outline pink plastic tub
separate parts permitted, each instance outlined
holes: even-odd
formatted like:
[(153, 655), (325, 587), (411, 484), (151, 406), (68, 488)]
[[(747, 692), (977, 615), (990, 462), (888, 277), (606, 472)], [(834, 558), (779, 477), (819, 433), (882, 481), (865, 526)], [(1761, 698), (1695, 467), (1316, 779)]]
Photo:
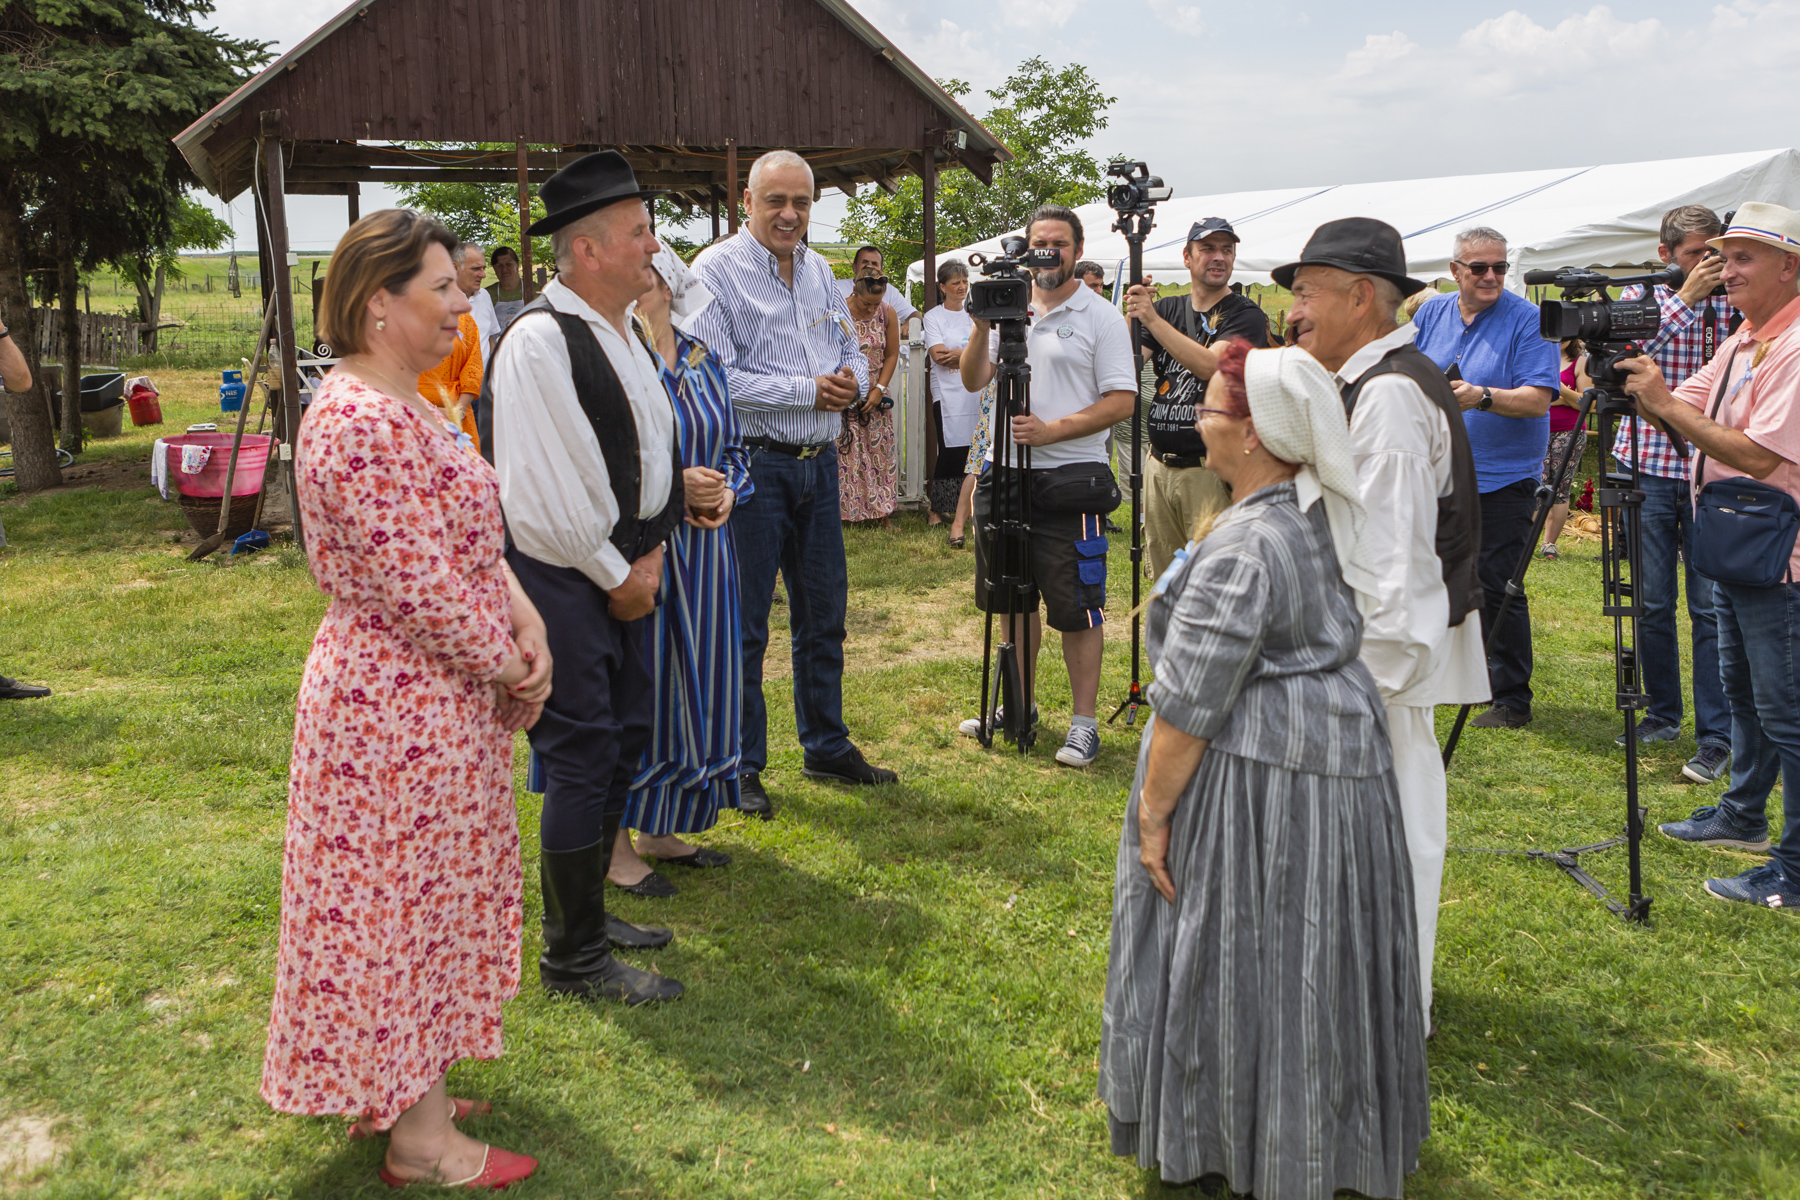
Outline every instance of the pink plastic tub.
[[(163, 439), (167, 461), (167, 478), (182, 495), (201, 498), (217, 498), (223, 495), (234, 435), (221, 432), (185, 433)], [(243, 435), (232, 483), (232, 496), (256, 495), (261, 490), (271, 446), (275, 439), (270, 435), (247, 434)], [(182, 470), (183, 446), (200, 446), (210, 450), (206, 465), (198, 473), (188, 474)]]

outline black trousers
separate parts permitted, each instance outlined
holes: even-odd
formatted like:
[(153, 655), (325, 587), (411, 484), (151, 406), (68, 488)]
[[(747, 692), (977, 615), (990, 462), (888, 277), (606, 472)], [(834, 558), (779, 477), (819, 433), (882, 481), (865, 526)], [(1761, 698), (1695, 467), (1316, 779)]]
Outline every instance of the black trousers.
[[(1536, 479), (1524, 479), (1481, 495), (1482, 543), (1477, 573), (1485, 593), (1482, 621), (1483, 638), (1488, 639), (1510, 580), (1526, 547), (1534, 524)], [(1488, 654), (1488, 666), (1493, 702), (1523, 714), (1531, 713), (1533, 694), (1530, 684), (1533, 667), (1532, 637), (1527, 597), (1523, 593), (1511, 602), (1505, 621)]]
[(605, 817), (623, 813), (639, 758), (650, 737), (653, 687), (647, 663), (646, 620), (620, 622), (609, 613), (607, 595), (579, 570), (546, 565), (513, 548), (507, 552), (507, 561), (546, 623), (548, 649), (553, 659), (553, 690), (536, 725), (527, 734), (542, 763), (546, 780), (540, 827), (542, 849), (554, 852), (580, 850), (602, 841)]

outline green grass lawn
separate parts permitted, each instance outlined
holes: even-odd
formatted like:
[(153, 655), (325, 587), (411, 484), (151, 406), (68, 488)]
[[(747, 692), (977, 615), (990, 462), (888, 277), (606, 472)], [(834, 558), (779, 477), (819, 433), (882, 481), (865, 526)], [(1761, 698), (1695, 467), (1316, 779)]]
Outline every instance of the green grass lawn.
[[(953, 732), (974, 707), (980, 631), (969, 601), (970, 558), (910, 517), (896, 533), (853, 530), (847, 718), (871, 758), (900, 770), (899, 786), (852, 793), (802, 780), (785, 674), (771, 679), (773, 824), (727, 817), (707, 840), (736, 859), (712, 877), (678, 872), (679, 898), (620, 906), (678, 931), (674, 948), (636, 958), (688, 983), (684, 1002), (648, 1012), (550, 1002), (531, 982), (507, 1010), (505, 1057), (454, 1069), (453, 1091), (493, 1100), (497, 1116), (470, 1129), (545, 1162), (521, 1197), (1156, 1197), (1166, 1192), (1131, 1163), (1111, 1158), (1094, 1082), (1116, 842), (1137, 734), (1106, 726), (1099, 765), (1077, 774), (1050, 762), (1069, 709), (1054, 644), (1045, 655), (1046, 740), (1032, 756), (983, 751)], [(346, 1142), (343, 1121), (275, 1115), (257, 1096), (275, 942), (292, 697), (323, 603), (294, 550), (189, 565), (164, 534), (183, 525), (173, 505), (130, 483), (0, 501), (11, 546), (0, 553), (0, 671), (52, 684), (53, 699), (0, 705), (0, 1164), (31, 1130), (61, 1149), (54, 1163), (0, 1178), (0, 1189), (53, 1197), (378, 1195), (379, 1144)], [(1742, 869), (1750, 858), (1683, 847), (1653, 834), (1644, 849), (1653, 927), (1628, 928), (1551, 866), (1514, 858), (1452, 853), (1444, 890), (1432, 1063), (1433, 1128), (1409, 1197), (1800, 1197), (1800, 972), (1794, 918), (1705, 899), (1701, 879)], [(1451, 777), (1451, 841), (1458, 846), (1553, 847), (1602, 840), (1622, 824), (1621, 753), (1612, 748), (1610, 623), (1599, 617), (1594, 543), (1567, 542), (1563, 561), (1533, 567), (1538, 717), (1524, 732), (1470, 731)], [(1647, 752), (1643, 793), (1654, 820), (1670, 819), (1717, 792), (1674, 782), (1692, 741)], [(199, 374), (163, 381), (172, 428), (200, 416), (212, 381)], [(536, 797), (522, 791), (529, 963), (536, 956)], [(1122, 696), (1128, 671), (1126, 626), (1113, 625), (1102, 702)], [(148, 447), (143, 430), (84, 457), (129, 462)], [(1622, 851), (1589, 863), (1610, 888), (1624, 890)], [(1124, 554), (1115, 548), (1114, 612), (1127, 609)]]

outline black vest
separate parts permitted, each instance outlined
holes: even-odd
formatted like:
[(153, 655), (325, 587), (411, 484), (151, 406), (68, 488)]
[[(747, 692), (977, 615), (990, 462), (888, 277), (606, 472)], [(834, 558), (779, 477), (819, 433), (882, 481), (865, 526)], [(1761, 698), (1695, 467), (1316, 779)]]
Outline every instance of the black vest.
[[(684, 499), (679, 445), (672, 445), (672, 473), (669, 497), (664, 509), (655, 518), (639, 519), (642, 473), (636, 425), (628, 397), (606, 354), (583, 318), (555, 310), (541, 295), (522, 309), (508, 328), (509, 333), (529, 312), (547, 312), (561, 328), (571, 361), (571, 376), (579, 402), (595, 433), (606, 467), (619, 516), (608, 539), (629, 563), (662, 545), (684, 518)], [(485, 372), (476, 415), (483, 456), (492, 464), (492, 371)]]
[(1353, 412), (1363, 386), (1371, 379), (1387, 373), (1401, 373), (1415, 382), (1446, 417), (1451, 441), (1452, 493), (1439, 499), (1435, 543), (1449, 600), (1449, 627), (1458, 627), (1469, 613), (1482, 610), (1484, 593), (1477, 574), (1481, 543), (1481, 517), (1478, 485), (1462, 410), (1444, 373), (1414, 345), (1409, 343), (1392, 351), (1341, 391), (1347, 417)]

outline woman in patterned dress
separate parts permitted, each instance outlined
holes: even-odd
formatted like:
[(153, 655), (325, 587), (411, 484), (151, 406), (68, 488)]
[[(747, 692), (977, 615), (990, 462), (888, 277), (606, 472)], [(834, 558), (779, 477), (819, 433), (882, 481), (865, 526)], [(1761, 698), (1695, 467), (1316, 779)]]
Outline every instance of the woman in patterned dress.
[(359, 1116), (351, 1136), (390, 1132), (382, 1180), (499, 1188), (530, 1175), (537, 1160), (474, 1142), (454, 1124), (486, 1107), (447, 1096), (445, 1073), (460, 1058), (495, 1058), (501, 1051), (501, 1005), (517, 992), (520, 975), (520, 858), (512, 789), (513, 733), (534, 723), (551, 686), (543, 623), (504, 565), (497, 477), (462, 434), (417, 393), (417, 375), (445, 357), (469, 303), (455, 284), (454, 238), (441, 226), (407, 210), (386, 210), (355, 223), (338, 245), (320, 321), (344, 357), (310, 404), (295, 453), (299, 503), (315, 580), (332, 599), (306, 664), (298, 696), (285, 848), (279, 948), (261, 1094), (278, 1111)]
[(640, 325), (658, 358), (675, 413), (688, 515), (670, 539), (664, 570), (664, 601), (649, 618), (650, 667), (655, 689), (652, 735), (639, 764), (610, 863), (609, 880), (637, 894), (673, 895), (676, 887), (643, 861), (642, 855), (691, 869), (728, 866), (729, 855), (685, 842), (681, 836), (712, 829), (721, 810), (738, 807), (742, 670), (737, 555), (729, 518), (736, 505), (753, 495), (748, 451), (740, 438), (723, 370), (704, 345), (672, 322), (689, 323), (711, 296), (667, 246), (655, 256), (656, 280), (636, 306)]
[(872, 256), (865, 261), (856, 286), (846, 303), (861, 346), (868, 360), (871, 383), (867, 398), (844, 413), (844, 429), (838, 440), (841, 519), (846, 522), (880, 520), (883, 529), (891, 528), (890, 515), (897, 509), (897, 472), (896, 433), (893, 409), (886, 390), (897, 365), (899, 341), (898, 322), (894, 309), (883, 300), (887, 284), (870, 282), (881, 278)]
[(1268, 1200), (1330, 1200), (1339, 1189), (1397, 1199), (1429, 1128), (1428, 1078), (1411, 873), (1381, 697), (1359, 655), (1362, 627), (1357, 604), (1380, 586), (1357, 549), (1364, 516), (1338, 391), (1326, 371), (1299, 347), (1250, 351), (1236, 339), (1223, 348), (1200, 415), (1210, 460), (1236, 500), (1156, 583), (1145, 622), (1156, 681), (1116, 865), (1113, 933), (1100, 1048), (1099, 1094), (1108, 1107), (1113, 1149), (1179, 1185), (1221, 1175), (1232, 1191)]

